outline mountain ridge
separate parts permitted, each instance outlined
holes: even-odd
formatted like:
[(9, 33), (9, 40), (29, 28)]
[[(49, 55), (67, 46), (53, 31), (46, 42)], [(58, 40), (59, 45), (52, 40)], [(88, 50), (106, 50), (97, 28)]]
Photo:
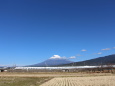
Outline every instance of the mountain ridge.
[(90, 66), (95, 66), (104, 65), (111, 64), (115, 64), (115, 54), (111, 54), (113, 55), (103, 56), (105, 57), (100, 57), (88, 60), (78, 62), (74, 62), (69, 64), (59, 65), (62, 66), (87, 66), (85, 65)]
[(61, 58), (52, 58), (54, 59), (51, 58), (49, 59), (48, 59), (40, 63), (35, 64), (31, 65), (27, 65), (30, 67), (47, 67), (60, 65), (72, 63), (74, 61), (67, 60), (69, 59)]

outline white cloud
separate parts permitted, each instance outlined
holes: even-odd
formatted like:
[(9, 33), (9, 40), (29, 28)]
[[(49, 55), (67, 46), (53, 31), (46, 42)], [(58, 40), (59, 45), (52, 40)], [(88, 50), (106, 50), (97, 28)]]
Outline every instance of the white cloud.
[(75, 56), (83, 56), (79, 54), (78, 54)]
[(98, 52), (100, 53), (96, 53), (98, 54), (102, 54), (102, 52)]
[(101, 49), (104, 50), (110, 50), (110, 48), (104, 48), (106, 49)]
[(83, 49), (80, 51), (88, 51), (84, 49)]
[(68, 58), (72, 59), (75, 59), (77, 57), (74, 56), (72, 56)]
[(53, 56), (49, 58), (51, 59), (62, 59), (63, 58), (63, 59), (67, 57), (63, 57), (62, 57), (58, 55), (53, 55)]
[(115, 47), (112, 48), (115, 49)]

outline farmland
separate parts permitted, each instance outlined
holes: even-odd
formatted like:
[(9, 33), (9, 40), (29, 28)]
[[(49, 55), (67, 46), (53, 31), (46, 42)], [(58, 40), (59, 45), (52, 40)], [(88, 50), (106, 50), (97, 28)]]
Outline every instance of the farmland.
[(39, 86), (115, 86), (115, 77), (113, 76), (100, 76), (96, 77), (63, 77), (55, 78)]
[(59, 72), (49, 72), (29, 73), (25, 72), (27, 73), (22, 72), (18, 73), (14, 72), (15, 73), (3, 72), (5, 73), (0, 73), (0, 86), (115, 86), (115, 74), (107, 73), (71, 73), (63, 72), (65, 73)]
[(45, 82), (51, 78), (45, 77), (38, 77), (40, 78), (36, 77), (0, 77), (0, 86), (39, 86), (40, 84)]

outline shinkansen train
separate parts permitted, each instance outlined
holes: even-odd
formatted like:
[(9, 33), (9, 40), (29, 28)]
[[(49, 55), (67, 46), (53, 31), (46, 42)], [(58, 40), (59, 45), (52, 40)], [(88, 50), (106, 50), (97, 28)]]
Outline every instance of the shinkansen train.
[(94, 68), (98, 66), (67, 66), (65, 67), (17, 67), (14, 69), (70, 69), (83, 68)]

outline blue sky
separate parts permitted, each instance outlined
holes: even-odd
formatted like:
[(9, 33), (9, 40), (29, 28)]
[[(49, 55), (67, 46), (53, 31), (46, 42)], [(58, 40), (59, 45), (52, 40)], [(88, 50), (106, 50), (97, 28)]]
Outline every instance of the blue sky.
[(15, 64), (20, 65), (25, 65), (38, 63), (43, 61), (53, 56), (54, 55), (60, 57), (65, 57), (72, 60), (73, 61), (81, 61), (107, 55), (115, 54), (115, 35), (114, 37), (115, 31), (115, 1), (113, 0), (0, 0), (0, 60), (0, 65), (11, 65)]

